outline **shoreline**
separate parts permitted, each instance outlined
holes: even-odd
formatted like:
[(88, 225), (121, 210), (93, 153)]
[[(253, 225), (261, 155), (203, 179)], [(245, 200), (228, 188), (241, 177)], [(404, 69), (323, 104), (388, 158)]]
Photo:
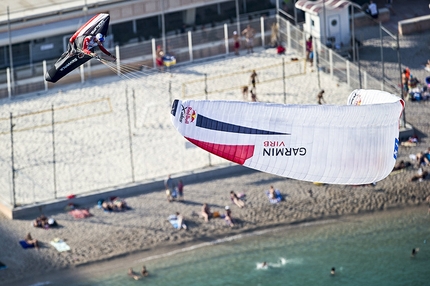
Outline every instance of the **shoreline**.
[[(133, 267), (138, 264), (145, 263), (148, 267), (148, 262), (203, 248), (256, 236), (285, 231), (289, 229), (293, 231), (297, 229), (318, 227), (331, 224), (336, 224), (372, 218), (375, 215), (388, 215), (389, 213), (407, 211), (419, 208), (425, 213), (427, 209), (423, 204), (416, 206), (400, 206), (382, 210), (371, 211), (355, 214), (340, 215), (336, 217), (325, 217), (315, 220), (264, 226), (259, 226), (241, 233), (217, 238), (207, 242), (202, 242), (201, 238), (196, 237), (195, 240), (178, 244), (173, 244), (158, 246), (148, 249), (143, 249), (133, 253), (123, 254), (116, 257), (107, 258), (78, 265), (73, 266), (56, 272), (48, 272), (41, 275), (14, 282), (12, 281), (10, 285), (48, 285), (59, 283), (67, 279), (72, 279), (71, 282), (78, 282), (88, 279), (97, 279), (106, 275), (106, 273), (112, 274), (123, 272), (126, 280), (126, 271), (128, 267)], [(140, 258), (145, 255), (148, 257)]]
[[(336, 221), (393, 210), (402, 210), (415, 207), (423, 207), (426, 198), (430, 193), (430, 181), (410, 182), (409, 179), (416, 174), (416, 167), (391, 174), (375, 185), (358, 186), (328, 185), (321, 186), (306, 182), (288, 179), (260, 172), (254, 172), (195, 183), (185, 182), (184, 194), (185, 202), (167, 202), (165, 190), (156, 190), (131, 197), (124, 198), (132, 209), (118, 213), (106, 213), (96, 207), (96, 201), (89, 209), (93, 216), (85, 219), (74, 220), (67, 212), (54, 213), (54, 217), (61, 227), (47, 230), (30, 227), (31, 219), (11, 221), (0, 217), (0, 228), (5, 237), (0, 242), (3, 253), (0, 261), (6, 264), (9, 268), (0, 272), (3, 281), (12, 285), (28, 285), (36, 278), (41, 277), (44, 282), (48, 276), (61, 277), (82, 275), (83, 279), (92, 276), (101, 269), (107, 268), (109, 264), (118, 265), (118, 261), (126, 261), (132, 264), (148, 261), (146, 257), (161, 255), (189, 247), (193, 248), (200, 244), (209, 245), (215, 241), (233, 237), (244, 237), (260, 231), (272, 231), (277, 228), (296, 227), (319, 224), (328, 221)], [(212, 219), (207, 223), (199, 216), (201, 205), (206, 202), (211, 206), (211, 210), (223, 213), (224, 205), (230, 205), (237, 226), (230, 228), (223, 219)], [(43, 244), (40, 250), (23, 250), (17, 243), (28, 231)], [(188, 226), (188, 230), (175, 230), (167, 220), (168, 216), (178, 211), (183, 215)], [(269, 202), (264, 190), (268, 189), (272, 185), (280, 189), (286, 200), (274, 205)], [(230, 190), (246, 193), (246, 206), (241, 210), (230, 201)], [(49, 241), (56, 237), (63, 238), (72, 249), (67, 252), (59, 253), (49, 245)], [(401, 148), (398, 160), (405, 159), (414, 148), (420, 150), (422, 145), (406, 149)], [(312, 197), (308, 190), (312, 190)]]

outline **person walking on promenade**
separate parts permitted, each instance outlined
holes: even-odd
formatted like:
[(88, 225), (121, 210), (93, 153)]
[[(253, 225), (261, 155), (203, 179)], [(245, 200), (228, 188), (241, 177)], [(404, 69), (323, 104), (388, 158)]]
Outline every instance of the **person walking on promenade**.
[(242, 31), (242, 35), (246, 36), (245, 37), (246, 42), (247, 46), (247, 52), (249, 53), (253, 53), (253, 51), (254, 39), (255, 31), (248, 23), (247, 28), (246, 28)]
[(306, 46), (306, 61), (309, 61), (312, 68), (313, 64), (313, 47), (312, 36), (310, 36), (307, 40), (305, 44)]
[(408, 70), (406, 69), (404, 69), (402, 73), (402, 85), (404, 96), (405, 97), (407, 97), (409, 89), (409, 79)]
[(239, 55), (240, 41), (239, 35), (238, 35), (237, 31), (234, 31), (233, 34), (233, 42), (234, 42), (233, 44), (235, 55)]

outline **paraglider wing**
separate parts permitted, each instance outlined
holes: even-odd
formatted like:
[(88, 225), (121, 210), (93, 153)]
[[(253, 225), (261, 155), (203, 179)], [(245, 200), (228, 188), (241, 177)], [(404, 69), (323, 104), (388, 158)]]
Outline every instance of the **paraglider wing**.
[[(54, 83), (72, 71), (92, 58), (92, 57), (82, 52), (75, 53), (69, 54), (69, 52), (65, 52), (54, 65), (46, 74), (45, 77), (46, 81), (52, 82)], [(99, 33), (106, 35), (109, 24), (110, 16), (107, 14), (102, 13), (97, 15), (92, 18), (85, 24), (79, 29), (78, 29), (72, 37), (71, 40), (83, 36), (93, 36)]]
[(371, 90), (355, 90), (348, 99), (348, 104), (343, 106), (325, 105), (286, 105), (249, 102), (193, 100), (182, 101), (176, 99), (171, 107), (172, 121), (177, 130), (189, 141), (201, 148), (230, 161), (261, 171), (300, 180), (336, 184), (366, 184), (382, 180), (392, 171), (397, 157), (399, 128), (399, 119), (403, 109), (403, 101), (396, 96), (386, 92)]

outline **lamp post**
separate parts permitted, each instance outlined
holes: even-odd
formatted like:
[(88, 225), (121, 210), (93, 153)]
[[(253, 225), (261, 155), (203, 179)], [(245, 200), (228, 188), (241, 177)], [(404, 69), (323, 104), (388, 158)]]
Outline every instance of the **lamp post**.
[(161, 16), (162, 18), (162, 35), (163, 51), (167, 52), (166, 45), (165, 28), (165, 19), (164, 4), (164, 0), (161, 0), (161, 2), (162, 8), (161, 6), (162, 12)]

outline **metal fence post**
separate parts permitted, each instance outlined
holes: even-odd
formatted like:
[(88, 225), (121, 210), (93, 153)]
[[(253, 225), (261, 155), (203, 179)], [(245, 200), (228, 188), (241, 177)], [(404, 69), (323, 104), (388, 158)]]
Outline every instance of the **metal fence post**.
[(80, 71), (81, 83), (84, 83), (85, 81), (84, 69), (84, 65), (81, 65), (80, 67)]
[(120, 76), (121, 74), (120, 58), (120, 52), (118, 44), (115, 48), (116, 58), (117, 71), (117, 75)]
[(189, 52), (189, 56), (191, 63), (193, 60), (193, 53), (192, 40), (192, 36), (191, 31), (188, 31), (188, 42)]
[(8, 94), (8, 98), (11, 99), (12, 92), (11, 85), (11, 73), (10, 68), (8, 68), (6, 69), (7, 77), (7, 84)]
[(382, 26), (382, 24), (380, 21), (379, 24), (380, 39), (381, 43), (380, 50), (381, 55), (382, 73), (381, 90), (385, 89), (384, 88), (385, 73), (384, 66), (383, 46)]
[(264, 49), (265, 45), (265, 38), (264, 23), (264, 17), (260, 17), (261, 34), (262, 46)]
[(15, 180), (15, 171), (14, 158), (14, 154), (13, 127), (14, 127), (13, 120), (13, 116), (11, 111), (10, 113), (10, 124), (11, 142), (11, 159), (12, 177), (12, 205), (15, 209), (16, 205), (16, 199)]
[(283, 86), (284, 100), (284, 104), (286, 104), (286, 87), (285, 72), (285, 59), (283, 56), (282, 60), (282, 64), (283, 80)]
[(44, 60), (43, 63), (43, 78), (45, 90), (46, 92), (48, 89), (48, 83), (44, 78), (44, 76), (47, 72), (47, 67), (46, 60)]
[(229, 43), (228, 28), (227, 24), (224, 24), (224, 33), (225, 43), (226, 55), (230, 54), (229, 53)]
[(54, 125), (55, 127), (54, 112), (54, 107), (53, 103), (51, 107), (52, 113), (52, 139), (53, 157), (53, 170), (54, 188), (54, 198), (57, 199), (57, 191), (56, 174), (56, 161), (55, 142), (55, 130)]
[(207, 73), (204, 74), (205, 80), (204, 79), (205, 85), (205, 90), (204, 88), (205, 95), (205, 99), (208, 100), (208, 92), (207, 77)]
[(364, 89), (367, 89), (367, 71), (364, 71), (363, 73), (363, 77)]
[(306, 56), (306, 43), (305, 45), (306, 41), (306, 37), (305, 32), (302, 32), (302, 40), (304, 44), (303, 45), (303, 50), (302, 48), (303, 54), (304, 59)]
[(237, 33), (240, 35), (241, 34), (240, 25), (239, 7), (238, 0), (235, 0), (236, 10), (236, 14), (237, 22), (236, 20), (237, 24), (236, 22), (237, 26)]
[(347, 79), (347, 83), (349, 87), (350, 85), (350, 63), (347, 59), (346, 64)]
[(125, 91), (126, 103), (127, 118), (128, 122), (129, 144), (130, 160), (131, 168), (132, 181), (134, 184), (135, 180), (134, 161), (133, 154), (133, 150), (131, 125), (130, 113), (129, 108), (128, 89), (127, 87)]
[(329, 57), (330, 73), (330, 77), (333, 78), (334, 72), (333, 57), (333, 53), (332, 49), (329, 49)]
[(152, 49), (153, 61), (153, 67), (155, 70), (156, 66), (156, 46), (154, 37), (151, 41), (152, 45)]
[[(291, 25), (289, 21), (287, 21), (287, 51), (290, 51), (291, 49)], [(279, 17), (278, 14), (277, 17)]]

